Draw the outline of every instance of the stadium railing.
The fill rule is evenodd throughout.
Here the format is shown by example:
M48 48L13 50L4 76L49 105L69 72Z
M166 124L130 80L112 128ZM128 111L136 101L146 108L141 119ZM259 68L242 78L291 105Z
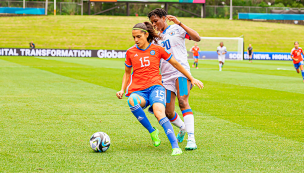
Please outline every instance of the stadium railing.
M238 13L270 13L274 10L287 10L285 11L294 10L300 10L302 9L292 9L288 7L267 7L245 6L233 6L233 18L238 20ZM110 8L114 6L120 6L120 7L107 12L102 14L107 15L115 15L122 16L126 15L126 3L92 3L90 8L91 10L91 14ZM56 5L57 11L56 15L81 15L81 4L76 0L76 2L58 2ZM130 7L130 15L133 16L137 15L140 16L146 16L147 13L153 9L158 8L164 8L164 3L152 3L148 4L140 3L129 3ZM206 18L229 18L230 12L230 6L218 6L206 5ZM23 7L23 0L0 0L0 7ZM173 6L181 7L190 11L194 13L199 14L201 9L200 5L197 6L192 4L176 4ZM169 6L168 11L170 14L175 15L181 17L191 17L194 15L178 10L172 6ZM25 7L36 8L45 8L45 1L26 1ZM48 14L53 14L54 3L52 1L48 1ZM83 0L83 13L84 15L88 14L88 5L87 0ZM304 8L302 10L304 13Z

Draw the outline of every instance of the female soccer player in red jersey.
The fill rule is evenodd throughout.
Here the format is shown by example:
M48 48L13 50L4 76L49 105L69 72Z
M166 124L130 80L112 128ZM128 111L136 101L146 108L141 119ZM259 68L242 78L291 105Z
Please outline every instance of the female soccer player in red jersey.
M196 69L198 69L198 63L199 53L198 53L200 49L199 48L197 45L197 43L194 44L194 45L190 50L193 54L194 63L192 67L194 67L194 65L196 65Z
M195 150L197 147L194 136L194 118L193 113L188 101L190 90L192 86L189 78L178 71L170 64L163 60L161 60L161 73L164 87L166 88L167 99L166 110L166 116L170 119L171 123L180 129L177 138L178 142L182 142L184 138L185 133L188 132L188 137L187 144L185 150ZM168 52L172 53L176 60L190 73L190 68L189 64L187 60L187 50L185 44L185 39L190 39L198 42L200 41L200 37L198 33L181 22L174 16L166 14L168 13L163 9L158 8L152 11L148 14L148 18L149 18L153 26L156 30L160 32L161 40L158 40L158 44L165 48ZM184 119L184 123L175 111L175 100L176 96L178 98L179 106L182 112ZM168 19L176 24L168 25L166 21Z
M186 69L176 61L174 57L163 48L150 43L160 38L155 32L152 25L148 22L136 24L133 28L132 34L135 42L135 45L128 49L126 53L125 68L125 72L123 77L122 88L116 94L119 99L122 99L125 89L126 91L126 96L129 97L128 102L131 111L138 120L150 133L154 146L160 145L160 140L158 137L159 131L152 127L143 109L150 105L149 112L153 113L158 120L160 125L163 127L172 147L172 155L178 155L182 153L182 151L179 147L174 134L174 131L165 113L166 98L165 89L162 85L161 78L159 71L160 59L166 60L182 73L190 80L192 85L196 85L200 88L203 88L203 84L198 80L194 79ZM131 73L133 67L133 73Z
M295 46L291 51L291 57L293 60L294 66L298 74L300 72L299 69L300 68L302 75L303 81L304 83L304 77L303 62L302 53L304 56L303 50L300 46L299 48L299 42L295 42L294 45Z

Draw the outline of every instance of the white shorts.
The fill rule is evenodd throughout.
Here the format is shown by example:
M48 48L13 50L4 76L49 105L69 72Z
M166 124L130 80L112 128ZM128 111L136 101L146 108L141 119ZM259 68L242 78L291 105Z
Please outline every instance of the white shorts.
M179 72L175 72L175 73L170 74L162 77L163 86L167 89L165 90L169 90L175 93L175 95L177 95L176 82L179 77L182 77L187 78L184 75Z
M225 61L225 55L222 55L218 56L218 61L226 62Z
M173 73L169 75L163 76L162 79L163 85L167 91L168 90L171 91L175 93L175 95L177 95L176 82L179 77L181 77L186 79L188 78L183 75L183 74L179 72L174 72L176 73ZM188 84L187 83L182 85L186 85L183 87L187 87ZM182 86L178 87L181 88L181 87ZM179 93L182 94L184 93ZM188 95L187 93L186 95ZM192 86L191 87L192 89Z

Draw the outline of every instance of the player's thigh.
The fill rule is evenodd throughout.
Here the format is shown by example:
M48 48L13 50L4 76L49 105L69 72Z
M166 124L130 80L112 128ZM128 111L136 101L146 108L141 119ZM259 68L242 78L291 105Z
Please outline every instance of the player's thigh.
M146 102L147 98L145 98L145 96L139 93L132 93L129 97L128 102L129 106L134 106L138 104L140 104L141 107L145 107L147 102L147 100Z
M300 66L298 62L297 64L294 64L295 69L298 70Z
M299 62L299 67L302 72L303 68L303 61Z
M159 121L164 118L166 117L165 112L165 108L164 104L156 102L156 104L155 102L152 106L153 108L153 112L155 116L158 120Z
M166 100L165 95L165 88L163 86L157 85L156 86L152 86L154 87L152 88L149 96L149 102L152 106L152 111L157 119L159 120L165 117L166 116L165 113Z
M175 93L169 90L166 90L166 107L165 111L166 115L169 119L172 119L174 117L175 113L175 101L176 97Z
M190 92L192 86L190 82L187 78L183 77L179 77L176 81L177 96L180 108L183 109L187 109L191 108L189 106L188 100Z

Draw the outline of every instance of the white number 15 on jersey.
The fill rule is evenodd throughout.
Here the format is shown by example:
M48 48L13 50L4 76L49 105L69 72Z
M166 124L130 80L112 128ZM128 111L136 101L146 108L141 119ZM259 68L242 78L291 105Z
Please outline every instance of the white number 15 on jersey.
M143 58L141 58L139 59L141 63L141 67L149 66L150 65L150 61L147 59L150 57L144 57L144 61L143 63Z

